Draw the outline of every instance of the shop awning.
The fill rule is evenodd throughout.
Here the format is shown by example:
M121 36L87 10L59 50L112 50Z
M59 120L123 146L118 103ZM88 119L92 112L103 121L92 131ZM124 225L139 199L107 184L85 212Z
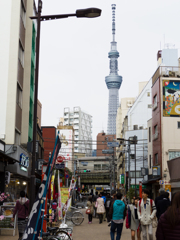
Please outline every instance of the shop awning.
M148 181L143 181L142 184L144 185L151 184L161 179L161 176L158 176L153 178L146 180Z
M9 164L13 164L17 162L18 164L19 162L19 161L11 157L4 153L5 152L0 151L0 162L8 163Z

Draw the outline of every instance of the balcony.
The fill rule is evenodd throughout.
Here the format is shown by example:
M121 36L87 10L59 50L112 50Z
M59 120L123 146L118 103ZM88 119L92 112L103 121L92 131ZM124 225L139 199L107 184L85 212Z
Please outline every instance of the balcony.
M74 130L79 130L79 126L77 125L75 125L73 126Z
M75 119L74 122L74 124L79 124L79 120Z
M69 114L65 114L64 117L64 119L68 119L69 118Z

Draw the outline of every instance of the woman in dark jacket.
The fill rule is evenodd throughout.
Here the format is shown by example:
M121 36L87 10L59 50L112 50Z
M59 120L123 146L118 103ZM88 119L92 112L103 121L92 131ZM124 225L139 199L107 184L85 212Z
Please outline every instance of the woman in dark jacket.
M157 229L156 234L156 239L159 240L179 240L180 238L180 191L173 195L173 196L171 205L164 214L162 214L159 220Z

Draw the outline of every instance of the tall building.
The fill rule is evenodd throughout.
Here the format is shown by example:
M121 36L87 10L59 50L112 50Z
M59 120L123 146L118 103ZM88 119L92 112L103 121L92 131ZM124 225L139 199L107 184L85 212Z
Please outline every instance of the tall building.
M4 141L5 145L5 153L0 153L0 159L11 159L14 164L9 164L9 160L0 162L0 175L2 176L5 170L11 172L11 180L6 188L11 193L15 196L23 189L27 191L27 187L30 175L30 168L31 154L26 150L27 142L32 140L33 122L33 106L34 86L35 64L35 52L36 30L36 20L32 21L29 17L37 14L34 0L25 0L17 1L9 0L7 1L0 1L0 13L1 17L0 28L1 33L0 44L0 50L1 54L0 63L0 72L1 76L0 85L0 94L1 98L0 111L0 139ZM40 140L41 130L37 134Z
M110 135L116 134L116 119L117 111L119 104L119 89L121 85L122 81L122 77L118 75L118 62L117 60L119 56L119 52L117 50L117 42L115 42L115 13L116 5L114 4L112 4L112 33L113 39L111 43L111 49L108 55L108 56L110 59L110 72L109 76L106 77L105 80L107 87L109 90L109 98L108 115L108 119L107 134Z
M92 156L92 116L83 111L82 111L80 107L74 107L72 111L70 111L70 108L64 108L64 123L65 127L67 125L73 126L74 130L74 152L76 153L78 152L87 154L85 155L88 156Z

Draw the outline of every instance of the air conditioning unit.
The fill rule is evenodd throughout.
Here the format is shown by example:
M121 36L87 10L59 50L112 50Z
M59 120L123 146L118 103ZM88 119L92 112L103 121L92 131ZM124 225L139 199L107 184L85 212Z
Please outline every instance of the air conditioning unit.
M133 125L133 130L138 130L138 125Z
M143 129L143 126L140 126L139 129Z

